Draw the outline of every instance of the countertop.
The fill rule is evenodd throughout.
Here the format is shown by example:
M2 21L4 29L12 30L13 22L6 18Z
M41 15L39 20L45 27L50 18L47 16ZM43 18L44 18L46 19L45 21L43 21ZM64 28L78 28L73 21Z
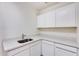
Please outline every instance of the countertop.
M79 48L78 43L77 45L76 39L71 38L74 40L70 40L69 38L59 38L58 36L58 38L54 36L55 37L50 37L39 35L35 35L37 36L32 36L30 37L34 40L29 42L23 43L18 43L17 41L22 39L13 39L5 40L3 41L3 45L4 51L11 51L12 49L16 49L17 48L31 43L42 39L45 40L52 42L54 42L67 45L70 46L77 48Z

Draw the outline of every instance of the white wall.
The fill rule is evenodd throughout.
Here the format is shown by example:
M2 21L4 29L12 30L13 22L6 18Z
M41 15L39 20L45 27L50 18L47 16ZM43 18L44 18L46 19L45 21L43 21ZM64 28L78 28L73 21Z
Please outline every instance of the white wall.
M36 17L35 10L27 3L1 3L1 8L5 22L5 36L6 38L10 38L18 36L22 35L20 34L22 33L26 33L26 34L35 32L36 30Z
M0 32L1 30L0 37L1 35L0 40L0 44L2 40L2 39L6 39L11 38L20 37L22 33L28 34L35 33L37 31L36 28L36 11L31 7L32 6L28 4L30 3L12 3L6 2L8 3L2 3L1 1L0 6Z
M2 55L2 48L1 43L2 45L2 40L4 37L4 33L3 35L4 31L4 22L3 17L1 12L1 8L0 11L0 55Z
M76 11L78 12L76 12L77 18L77 41L79 46L79 3L77 3L77 7Z

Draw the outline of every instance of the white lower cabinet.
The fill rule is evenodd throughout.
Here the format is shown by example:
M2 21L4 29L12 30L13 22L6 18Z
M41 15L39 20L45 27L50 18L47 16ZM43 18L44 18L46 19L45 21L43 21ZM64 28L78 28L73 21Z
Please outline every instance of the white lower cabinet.
M79 57L79 49L77 49L78 53L77 54Z
M55 56L77 56L77 52L78 54L77 49L78 48L76 48L69 46L61 44L59 44L55 43Z
M54 56L54 43L53 43L46 41L42 41L42 55L45 56Z
M29 56L29 49L25 50L24 50L19 53L18 53L14 56Z
M76 15L75 11L76 13L75 7L76 9L75 4L71 4L66 6L65 6L57 9L56 12L56 27L76 27L76 18L74 17L76 17L75 13Z
M31 56L40 56L41 54L41 45L40 41L36 42L35 41L32 45L31 43L30 52Z
M11 51L8 51L7 54L9 56L29 56L30 54L29 45L24 45L26 46L19 47Z
M58 48L56 46L55 51L55 56L76 56L78 54L70 52L60 48Z
M69 46L57 43L45 40L41 40L43 41L40 40L39 41L33 42L30 44L17 48L11 51L8 51L7 54L9 56L42 56L40 55L47 56L77 56L78 55L78 51L77 48L76 48Z

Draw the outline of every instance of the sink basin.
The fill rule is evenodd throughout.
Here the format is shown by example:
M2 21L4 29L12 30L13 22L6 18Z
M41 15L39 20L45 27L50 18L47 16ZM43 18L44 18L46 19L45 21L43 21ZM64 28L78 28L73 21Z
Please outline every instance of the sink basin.
M19 43L23 43L28 42L28 39L26 39L17 41Z
M34 40L30 38L31 39L27 39L16 41L19 43L24 43Z
M30 41L34 40L30 38L31 39L27 39Z

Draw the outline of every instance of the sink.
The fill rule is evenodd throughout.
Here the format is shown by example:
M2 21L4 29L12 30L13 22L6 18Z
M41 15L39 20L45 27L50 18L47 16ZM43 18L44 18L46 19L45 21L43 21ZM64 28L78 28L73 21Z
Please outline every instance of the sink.
M34 40L30 38L31 39L27 39L30 41Z
M28 42L28 39L23 39L25 40L20 40L17 42L22 43Z
M16 41L19 43L24 43L34 40L30 38L31 39L27 39Z

